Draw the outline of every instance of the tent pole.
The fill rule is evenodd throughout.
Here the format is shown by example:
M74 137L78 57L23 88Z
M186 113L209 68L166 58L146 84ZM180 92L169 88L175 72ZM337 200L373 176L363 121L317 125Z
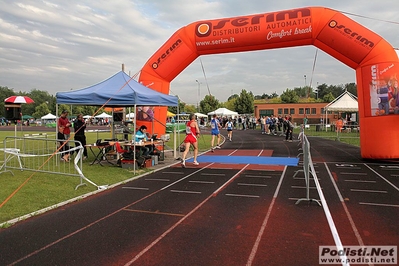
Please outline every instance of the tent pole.
M136 137L135 139L136 133L136 121L137 107L135 103L134 107L135 113L133 121L134 121L134 129L132 139L133 144L134 142L133 146L134 158L134 164L133 162L134 168L134 175L136 175L136 161L137 157L136 150Z

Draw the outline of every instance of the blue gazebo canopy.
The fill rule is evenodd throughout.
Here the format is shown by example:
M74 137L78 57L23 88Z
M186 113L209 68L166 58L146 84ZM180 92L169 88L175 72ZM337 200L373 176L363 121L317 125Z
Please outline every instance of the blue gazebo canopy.
M121 71L99 83L83 89L65 92L58 92L56 95L57 104L82 105L102 106L103 105L111 107L127 107L137 105L164 106L178 106L178 97L169 95L151 89L139 83L122 71Z

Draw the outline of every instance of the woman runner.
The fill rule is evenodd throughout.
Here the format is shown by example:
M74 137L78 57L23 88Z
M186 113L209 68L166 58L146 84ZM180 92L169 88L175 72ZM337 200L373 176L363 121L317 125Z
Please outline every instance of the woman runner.
M194 114L190 114L189 117L190 121L187 122L186 127L186 136L184 140L185 145L185 149L183 153L181 164L184 169L186 167L185 163L185 159L190 147L190 145L193 145L194 149L194 159L193 164L196 165L200 165L197 161L198 149L198 143L197 139L200 135L200 131Z

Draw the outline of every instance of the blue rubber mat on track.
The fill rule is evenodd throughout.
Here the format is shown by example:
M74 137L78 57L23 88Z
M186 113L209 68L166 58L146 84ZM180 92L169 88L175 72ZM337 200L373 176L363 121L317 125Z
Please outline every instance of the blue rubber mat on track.
M210 156L204 155L199 157L198 155L197 160L200 164L201 162L206 163L214 163L237 164L248 164L269 165L280 165L293 166L297 166L300 158L280 157L270 157L248 156ZM191 162L194 160L192 159L186 161Z

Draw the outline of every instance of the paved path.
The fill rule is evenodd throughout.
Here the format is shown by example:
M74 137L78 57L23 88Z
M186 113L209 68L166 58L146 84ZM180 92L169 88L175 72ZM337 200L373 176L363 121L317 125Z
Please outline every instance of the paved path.
M302 166L269 165L238 163L235 159L214 163L208 159L199 166L188 163L185 169L177 165L161 169L154 173L55 210L19 223L7 229L0 229L0 265L318 265L319 245L336 245L324 209L315 203L302 202L296 205L297 200L306 196L303 173L295 174ZM312 155L320 184L340 239L344 245L399 245L399 240L399 172L397 163L362 161L358 148L325 139L310 138ZM224 143L221 149L205 156L264 156L294 158L298 155L298 142L287 143L279 136L262 135L257 131L234 131L233 141ZM311 181L310 198L320 199L313 180Z

